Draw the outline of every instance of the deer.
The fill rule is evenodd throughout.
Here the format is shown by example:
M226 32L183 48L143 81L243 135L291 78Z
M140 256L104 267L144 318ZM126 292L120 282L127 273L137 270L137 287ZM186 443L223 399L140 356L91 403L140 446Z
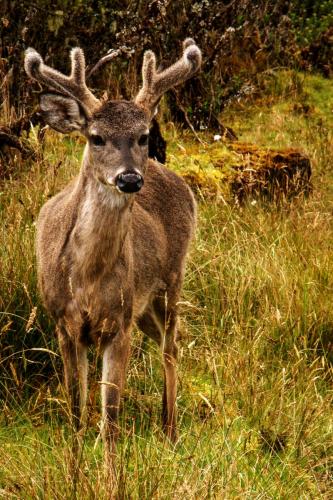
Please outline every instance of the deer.
M80 172L65 188L42 206L36 225L36 248L38 283L44 305L54 320L63 363L65 388L70 406L71 421L77 434L82 428L87 407L88 363L87 351L90 345L97 347L102 358L101 401L102 411L101 431L106 459L111 466L116 456L116 443L119 433L118 416L130 352L132 330L134 325L159 345L164 369L164 387L162 401L162 417L164 433L173 444L177 441L177 357L178 305L184 277L186 256L196 225L196 203L190 188L180 176L148 156L148 138L149 126L162 95L171 88L186 81L198 71L202 58L200 49L190 37L183 42L182 55L175 63L163 70L156 69L156 55L149 49L143 56L141 88L133 101L98 99L86 85L84 52L79 46L71 50L71 71L69 77L45 64L40 54L32 48L27 49L24 64L27 75L47 88L39 96L40 113L47 125L64 135L78 130L86 139Z

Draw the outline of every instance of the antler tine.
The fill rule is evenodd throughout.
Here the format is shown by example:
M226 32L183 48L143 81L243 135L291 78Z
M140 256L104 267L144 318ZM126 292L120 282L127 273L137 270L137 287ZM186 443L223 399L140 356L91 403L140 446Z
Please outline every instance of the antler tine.
M190 78L200 67L202 59L201 52L192 38L187 38L183 43L183 55L178 61L168 68L160 72L156 72L156 59L155 54L151 51L145 51L142 69L143 85L135 99L135 103L153 113L154 108L162 95L170 88L183 82Z
M85 81L85 60L83 51L79 48L72 49L71 54L71 75L67 76L52 68L44 64L43 60L39 53L30 47L26 52L25 59L25 70L30 77L47 86L51 87L64 95L75 98L84 108L89 114L100 106L100 102L87 87Z
M72 49L70 54L71 60L71 74L69 78L65 77L68 81L72 81L76 84L82 88L86 87L85 78L85 60L83 50L78 47Z

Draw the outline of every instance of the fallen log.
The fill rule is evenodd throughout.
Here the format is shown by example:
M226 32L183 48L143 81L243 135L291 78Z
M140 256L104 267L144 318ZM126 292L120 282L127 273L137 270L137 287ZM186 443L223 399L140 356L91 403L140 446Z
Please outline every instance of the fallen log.
M31 127L40 124L40 128L37 136L41 139L43 134L42 129L43 122L41 117L38 113L34 113L30 117L26 116L20 118L7 125L6 124L0 125L0 180L6 178L10 175L16 172L18 163L17 156L18 156L23 160L30 158L36 161L36 151L29 143L28 138Z
M231 191L237 202L242 203L249 198L253 199L260 198L265 200L278 202L282 199L290 199L300 195L307 195L312 191L311 176L311 165L308 157L296 149L291 149L276 151L269 149L263 149L251 144L233 143L230 146L233 151L239 155L239 163L232 166L235 171L235 176L231 183Z

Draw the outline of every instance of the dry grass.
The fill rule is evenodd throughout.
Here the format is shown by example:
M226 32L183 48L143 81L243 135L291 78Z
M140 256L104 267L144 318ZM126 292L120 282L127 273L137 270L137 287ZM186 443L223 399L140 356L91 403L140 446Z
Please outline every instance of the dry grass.
M238 208L225 203L223 197L212 200L201 197L197 238L189 260L182 305L179 406L180 441L174 449L165 442L160 428L161 382L160 356L153 344L142 345L139 331L133 336L133 352L121 421L122 437L119 444L118 498L330 498L333 485L332 339L333 327L332 289L333 277L333 233L331 117L318 106L309 117L296 113L290 103L304 101L304 94L279 92L269 110L264 102L235 110L234 127L243 128L243 140L257 142L265 146L300 146L311 157L314 168L314 193L310 198L275 208L258 203ZM84 449L78 474L74 477L69 471L68 443L72 434L66 424L66 409L61 382L61 365L51 325L42 309L37 295L33 252L34 222L41 204L67 181L78 168L83 143L49 133L45 151L45 161L28 168L2 187L0 201L2 246L0 252L1 271L0 330L1 334L0 498L109 498L103 478L102 449L97 430L98 415L98 360L91 354L90 423L84 439ZM173 138L169 132L171 168L175 167L178 152L184 148L190 153L193 145L191 137L175 132ZM318 101L314 84L304 83L312 99Z

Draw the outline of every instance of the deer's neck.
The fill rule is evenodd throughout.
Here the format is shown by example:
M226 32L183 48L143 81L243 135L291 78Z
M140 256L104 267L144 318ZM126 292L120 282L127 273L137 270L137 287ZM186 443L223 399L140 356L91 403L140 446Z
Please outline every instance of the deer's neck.
M114 264L125 250L125 240L131 229L131 213L132 201L128 195L117 192L111 188L102 184L93 178L82 174L80 180L83 196L78 211L78 217L73 234L73 243L75 250L79 273L83 276L94 276L112 268Z

